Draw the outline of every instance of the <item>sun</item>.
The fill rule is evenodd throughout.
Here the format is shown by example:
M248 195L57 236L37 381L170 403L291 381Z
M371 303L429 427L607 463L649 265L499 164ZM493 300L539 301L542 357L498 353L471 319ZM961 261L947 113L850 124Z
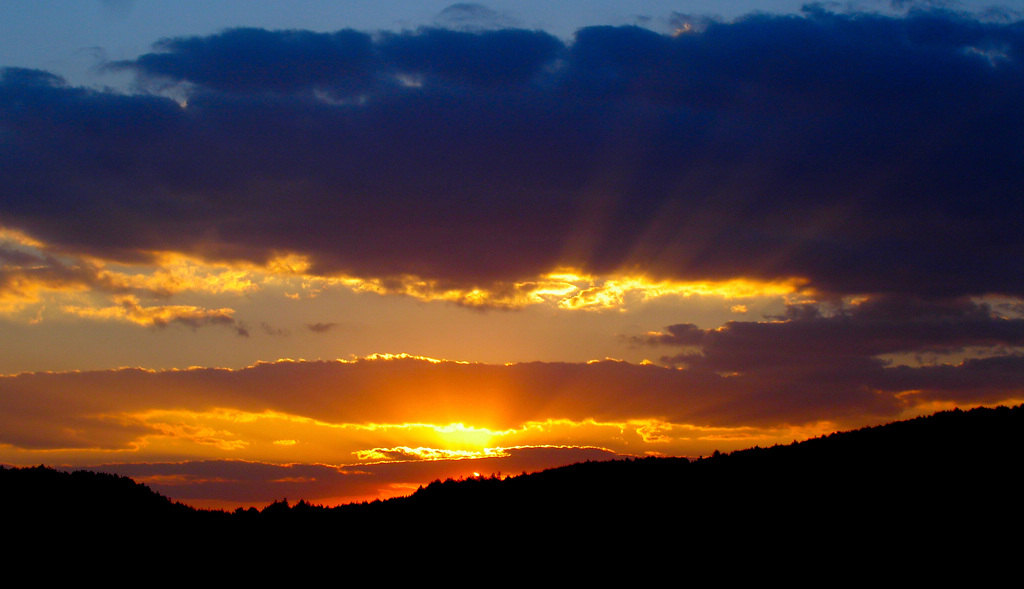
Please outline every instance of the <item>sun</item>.
M481 450L487 447L495 437L502 434L485 428L480 428L459 423L453 423L443 426L435 426L434 429L440 442L448 449L467 450Z

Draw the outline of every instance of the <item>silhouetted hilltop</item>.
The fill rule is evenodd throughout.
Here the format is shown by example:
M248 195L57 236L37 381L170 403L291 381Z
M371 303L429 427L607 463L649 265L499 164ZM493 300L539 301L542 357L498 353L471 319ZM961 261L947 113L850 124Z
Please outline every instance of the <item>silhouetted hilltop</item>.
M595 507L627 513L659 510L698 512L694 504L733 502L732 509L743 509L742 503L780 501L796 511L807 505L853 508L890 501L897 492L919 491L914 503L921 507L943 501L1016 499L1017 468L1024 455L1024 407L944 411L931 416L821 437L790 445L748 449L691 461L681 458L655 458L581 463L505 480L487 479L435 482L410 497L391 501L421 506L474 504L481 508L497 500L512 508L519 504L577 514Z
M0 465L0 494L6 507L21 513L36 513L41 516L92 520L104 522L120 519L154 518L163 519L183 517L193 514L195 509L175 502L124 476L86 471L65 472L42 466L27 468L5 468Z
M915 552L962 557L1018 553L1021 524L1018 475L1024 451L1024 407L944 411L936 415L769 448L757 448L691 461L681 458L653 458L581 463L528 475L435 481L408 497L328 508L301 501L293 505L281 500L261 510L202 511L178 504L125 477L87 472L67 473L46 468L0 469L0 486L7 522L15 513L37 523L31 530L43 538L57 530L120 529L127 535L139 532L164 550L201 537L216 538L219 547L252 553L286 537L288 546L307 554L339 553L361 561L380 559L398 543L422 557L453 549L479 554L495 551L533 551L536 558L548 559L570 545L576 550L708 557L723 549L772 560L795 547L825 563L867 550L880 554Z

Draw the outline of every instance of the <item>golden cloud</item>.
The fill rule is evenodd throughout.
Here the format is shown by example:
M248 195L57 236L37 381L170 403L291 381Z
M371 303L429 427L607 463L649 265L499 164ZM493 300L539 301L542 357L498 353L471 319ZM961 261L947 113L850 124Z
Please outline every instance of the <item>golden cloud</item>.
M193 327L209 324L220 324L233 325L235 321L233 317L234 310L228 308L214 309L204 309L200 307L188 305L174 305L142 306L135 296L126 295L113 298L117 305L97 308L83 306L65 305L61 307L64 312L85 318L100 319L113 319L150 327L164 327L172 323L179 323Z
M97 271L97 278L107 284L111 289L150 293L156 296L168 296L183 292L192 292L212 294L242 294L260 289L255 277L256 272L253 268L231 266L224 264L210 264L188 257L170 253L160 253L155 255L155 263L141 268L126 268L115 270L105 267Z
M730 300L763 297L782 297L803 291L806 280L795 278L778 281L761 281L742 279L719 281L684 281L652 280L642 276L620 275L600 277L562 269L540 276L534 280L514 283L497 283L468 289L413 275L405 275L393 278L326 277L303 275L299 281L289 284L295 291L291 297L315 296L328 288L341 286L356 292L370 292L382 295L404 295L428 302L437 301L451 302L472 308L520 309L531 305L546 304L565 310L600 310L619 309L663 297L712 296ZM309 268L308 262L290 264L289 268Z
M408 296L423 301L451 302L471 308L517 309L546 304L558 309L595 311L621 309L662 297L714 296L729 299L787 296L801 291L806 282L796 278L770 282L741 279L691 282L651 279L640 275L624 274L597 276L571 269L559 269L523 282L485 284L467 287L422 276L367 277L341 275L325 276L310 272L315 266L308 256L293 252L281 253L261 265L245 262L209 261L173 252L144 252L144 261L136 264L110 263L97 257L62 253L59 258L50 253L49 246L17 231L0 229L0 253L10 252L0 258L0 313L11 315L41 303L43 293L87 293L115 298L114 305L57 302L67 312L92 318L128 321L141 325L163 325L172 321L196 322L225 321L229 309L211 311L182 305L142 305L142 299L163 299L184 293L220 296L246 294L272 287L281 290L281 296L297 299L315 297L329 289L342 288L359 293Z

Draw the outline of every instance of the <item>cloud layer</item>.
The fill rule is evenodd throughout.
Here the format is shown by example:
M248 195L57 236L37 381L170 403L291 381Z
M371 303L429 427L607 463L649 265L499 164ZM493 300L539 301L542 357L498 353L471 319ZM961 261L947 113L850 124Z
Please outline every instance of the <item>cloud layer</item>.
M112 65L136 73L141 93L129 94L69 87L45 72L7 69L0 86L0 172L5 179L0 221L65 252L87 253L108 260L141 261L166 250L205 258L263 263L288 251L310 257L313 272L389 280L412 275L466 288L529 280L564 267L601 275L631 270L679 280L806 278L810 289L833 294L901 293L931 296L1024 292L1019 221L1024 215L1024 123L1017 107L1024 101L1024 29L1020 23L987 21L948 12L912 12L906 17L831 13L817 7L799 16L752 16L729 23L705 22L699 31L669 37L636 27L590 27L567 43L543 32L509 29L469 32L435 29L372 35L350 29L329 33L236 29L209 36L168 39L135 60Z
M272 441L295 439L286 432L300 424L373 430L395 426L407 433L362 447L346 432L346 449L335 452L335 461L377 448L409 447L410 429L461 424L493 433L528 428L530 424L581 423L629 424L638 431L651 425L738 428L784 428L828 421L849 426L890 419L906 412L925 411L934 403L969 404L1006 402L1023 395L1024 361L1019 351L1024 341L1024 319L999 316L988 306L965 301L956 306L900 301L875 301L829 314L817 307L793 308L786 319L769 322L730 322L718 329L701 329L689 324L670 326L666 332L634 337L636 344L685 349L662 360L679 368L612 361L576 363L471 364L387 355L356 361L263 363L241 370L202 368L158 372L136 369L65 373L34 373L0 377L1 443L24 449L86 449L116 451L142 448L147 436L172 435L222 449L248 447L244 435L217 434L216 422L248 423L258 419L276 420ZM456 429L447 438L476 439L473 430Z
M688 374L721 375L749 395L722 400L715 412L733 414L737 420L757 420L769 415L795 420L827 415L835 416L903 405L924 405L933 400L964 404L989 403L1022 395L1024 319L1016 308L1003 307L1002 313L987 304L964 300L935 302L901 297L879 297L840 309L814 304L790 306L786 315L773 321L732 321L717 329L701 329L691 324L670 325L666 331L635 338L635 342L684 348L684 352L661 358L666 363L685 367Z

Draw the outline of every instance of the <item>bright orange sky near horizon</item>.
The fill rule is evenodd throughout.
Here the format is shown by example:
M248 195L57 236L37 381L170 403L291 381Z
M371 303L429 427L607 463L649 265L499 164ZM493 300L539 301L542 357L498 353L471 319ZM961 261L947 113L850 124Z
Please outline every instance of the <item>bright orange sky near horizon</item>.
M97 51L91 75L0 62L0 464L92 469L126 475L177 501L204 508L263 506L284 497L327 505L407 494L437 478L530 472L586 460L655 456L689 456L779 444L948 409L1024 402L1024 272L1021 267L1024 170L1021 114L1024 44L1018 19L939 11L832 12L820 7L792 13L706 17L672 11L549 34L524 15L463 2L422 20L374 31L227 21L219 29L165 32L133 50ZM143 4L124 13L96 13L127 30L153 10Z
M273 261L265 267L207 263L167 253L154 265L109 265L95 259L61 259L81 276L86 268L94 275L80 282L24 279L8 291L4 309L10 333L22 332L19 346L4 357L4 432L25 442L0 447L0 463L96 466L125 472L170 496L198 506L222 508L269 502L279 495L331 502L393 496L434 479L494 472L516 473L586 459L657 455L696 455L806 438L836 429L828 420L796 425L717 425L667 421L664 411L629 405L645 377L667 394L677 370L647 362L652 348L625 340L627 328L645 316L677 312L692 301L695 316L742 316L749 308L782 310L787 297L796 297L795 282L764 284L736 280L720 283L647 282L635 277L599 279L560 272L545 276L492 303L490 293L477 289L470 304L463 292L409 292L402 283L391 293L359 279L306 275L301 264ZM199 490L218 480L217 467L225 460L237 462L231 469L275 465L270 479L253 481L256 493L223 500ZM8 229L5 247L44 258L46 246ZM395 333L382 340L379 326L404 315L429 337ZM297 465L315 465L337 479L325 497L313 481L326 475L287 475ZM374 348L446 352L455 358L437 359L421 355L360 353ZM514 337L460 342L458 328L468 334L495 328ZM172 464L196 463L196 473L149 472L152 463ZM304 346L306 359L259 360L254 354L282 355ZM105 332L105 345L81 348L68 342ZM580 328L607 332L589 347L576 340ZM618 410L588 401L620 396ZM60 326L63 346L43 331ZM566 380L553 391L537 390L553 379ZM167 346L196 357L175 361ZM274 318L254 330L252 317ZM117 354L121 365L145 367L108 369ZM373 476L374 486L347 480ZM431 463L404 474L408 463ZM623 375L598 375L602 365ZM216 368L192 367L201 361ZM649 374L638 380L631 370Z

